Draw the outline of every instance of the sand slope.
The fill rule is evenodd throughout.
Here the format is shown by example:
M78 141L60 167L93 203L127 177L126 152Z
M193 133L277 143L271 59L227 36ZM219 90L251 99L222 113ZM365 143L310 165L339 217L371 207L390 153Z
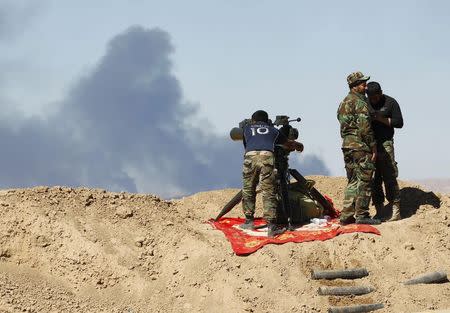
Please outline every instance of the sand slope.
M379 225L382 236L367 234L342 235L328 241L267 246L247 257L235 256L223 234L204 222L215 215L236 191L232 189L199 193L182 199L166 201L155 196L124 193L112 193L97 189L54 187L43 187L0 191L0 312L266 312L325 312L330 305L383 302L387 307L377 312L414 312L450 308L450 284L403 286L401 282L421 273L441 269L450 273L450 196L424 191L418 186L402 183L402 207L405 220ZM368 277L354 282L342 281L325 282L310 280L310 269L315 268L327 268L366 267L370 273ZM344 285L370 284L378 289L369 295L352 298L317 296L317 287L325 285ZM314 177L320 190L333 198L337 207L341 207L345 178ZM242 216L238 206L231 215Z

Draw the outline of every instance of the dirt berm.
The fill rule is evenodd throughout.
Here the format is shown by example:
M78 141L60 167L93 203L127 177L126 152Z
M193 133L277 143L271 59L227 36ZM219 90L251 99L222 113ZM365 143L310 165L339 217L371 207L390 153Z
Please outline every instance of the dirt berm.
M199 193L185 198L167 201L152 195L107 192L98 189L55 187L41 187L0 191L0 312L282 312L326 312L329 306L381 302L385 304L385 308L376 312L415 312L450 308L450 283L406 286L401 282L420 274L440 270L450 272L450 196L425 191L418 186L401 182L403 220L380 225L381 236L360 233L339 236L329 241L265 246L254 254L244 257L234 255L229 244L222 233L213 229L205 221L215 216L236 191L232 189ZM339 269L351 267L366 267L370 273L368 277L350 282L341 280L330 282L311 280L310 269ZM371 284L377 291L365 296L349 297L318 296L317 288L326 285L352 285ZM345 178L314 177L319 190L333 198L337 207L341 207ZM242 216L239 206L229 215Z

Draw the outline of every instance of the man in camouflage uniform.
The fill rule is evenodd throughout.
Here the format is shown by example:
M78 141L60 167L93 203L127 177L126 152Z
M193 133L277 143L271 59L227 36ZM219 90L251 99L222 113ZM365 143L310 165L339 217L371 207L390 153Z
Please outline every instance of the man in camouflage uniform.
M366 82L371 77L366 77L360 72L355 72L348 75L347 80L350 90L348 94L340 104L337 113L337 117L340 124L340 132L343 140L342 147L348 182L345 191L343 209L341 213L340 220L341 224L359 223L360 224L379 224L380 220L370 218L369 211L369 205L371 194L371 188L372 178L375 168L374 163L376 159L376 144L373 131L371 125L371 120L367 100L365 94Z
M387 95L383 94L380 84L376 82L371 82L367 84L367 91L372 118L372 126L377 144L377 155L375 175L373 183L372 200L377 212L376 217L383 218L387 215L384 205L385 196L383 192L382 184L384 183L386 194L386 198L389 202L388 207L392 207L392 215L390 221L395 221L401 219L400 210L400 194L398 182L397 183L398 171L397 162L395 161L394 146L394 128L403 128L403 122L402 114L399 105L395 99Z
M245 229L254 229L254 221L256 193L256 188L259 182L263 199L264 217L268 223L268 236L273 237L283 232L285 229L278 229L276 223L276 210L278 203L277 194L278 184L276 178L274 152L276 144L288 145L293 148L298 150L303 149L303 145L297 142L289 140L280 133L278 129L270 125L267 112L260 110L252 114L252 122L244 127L244 141L245 153L243 167L243 209L246 219L245 223L239 226Z

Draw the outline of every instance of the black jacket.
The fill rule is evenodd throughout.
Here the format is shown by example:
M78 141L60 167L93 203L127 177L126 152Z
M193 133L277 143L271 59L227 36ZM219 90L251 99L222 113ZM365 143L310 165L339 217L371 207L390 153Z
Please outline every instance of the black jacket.
M372 121L372 126L377 143L380 144L387 140L392 140L394 135L394 128L403 128L403 119L400 107L395 99L387 95L383 95L379 103L376 104L370 103L371 111L380 113L383 117L391 119L391 127L385 124L378 121Z

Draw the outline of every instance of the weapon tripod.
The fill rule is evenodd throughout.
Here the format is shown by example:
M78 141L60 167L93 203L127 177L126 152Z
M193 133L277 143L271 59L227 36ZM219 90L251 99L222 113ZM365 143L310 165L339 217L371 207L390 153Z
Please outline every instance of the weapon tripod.
M281 224L287 224L289 230L293 229L292 220L292 209L289 202L288 192L291 176L301 184L307 186L307 181L304 176L299 173L296 169L289 168L288 163L288 156L290 152L286 150L281 146L277 145L275 149L275 167L277 172L278 192L280 199L280 203L277 209L277 222ZM314 187L310 188L307 188L311 197L322 205L326 212L332 212L334 209L328 200ZM240 190L222 209L214 220L217 221L222 217L233 209L242 199L242 190ZM264 225L259 227L264 227Z

